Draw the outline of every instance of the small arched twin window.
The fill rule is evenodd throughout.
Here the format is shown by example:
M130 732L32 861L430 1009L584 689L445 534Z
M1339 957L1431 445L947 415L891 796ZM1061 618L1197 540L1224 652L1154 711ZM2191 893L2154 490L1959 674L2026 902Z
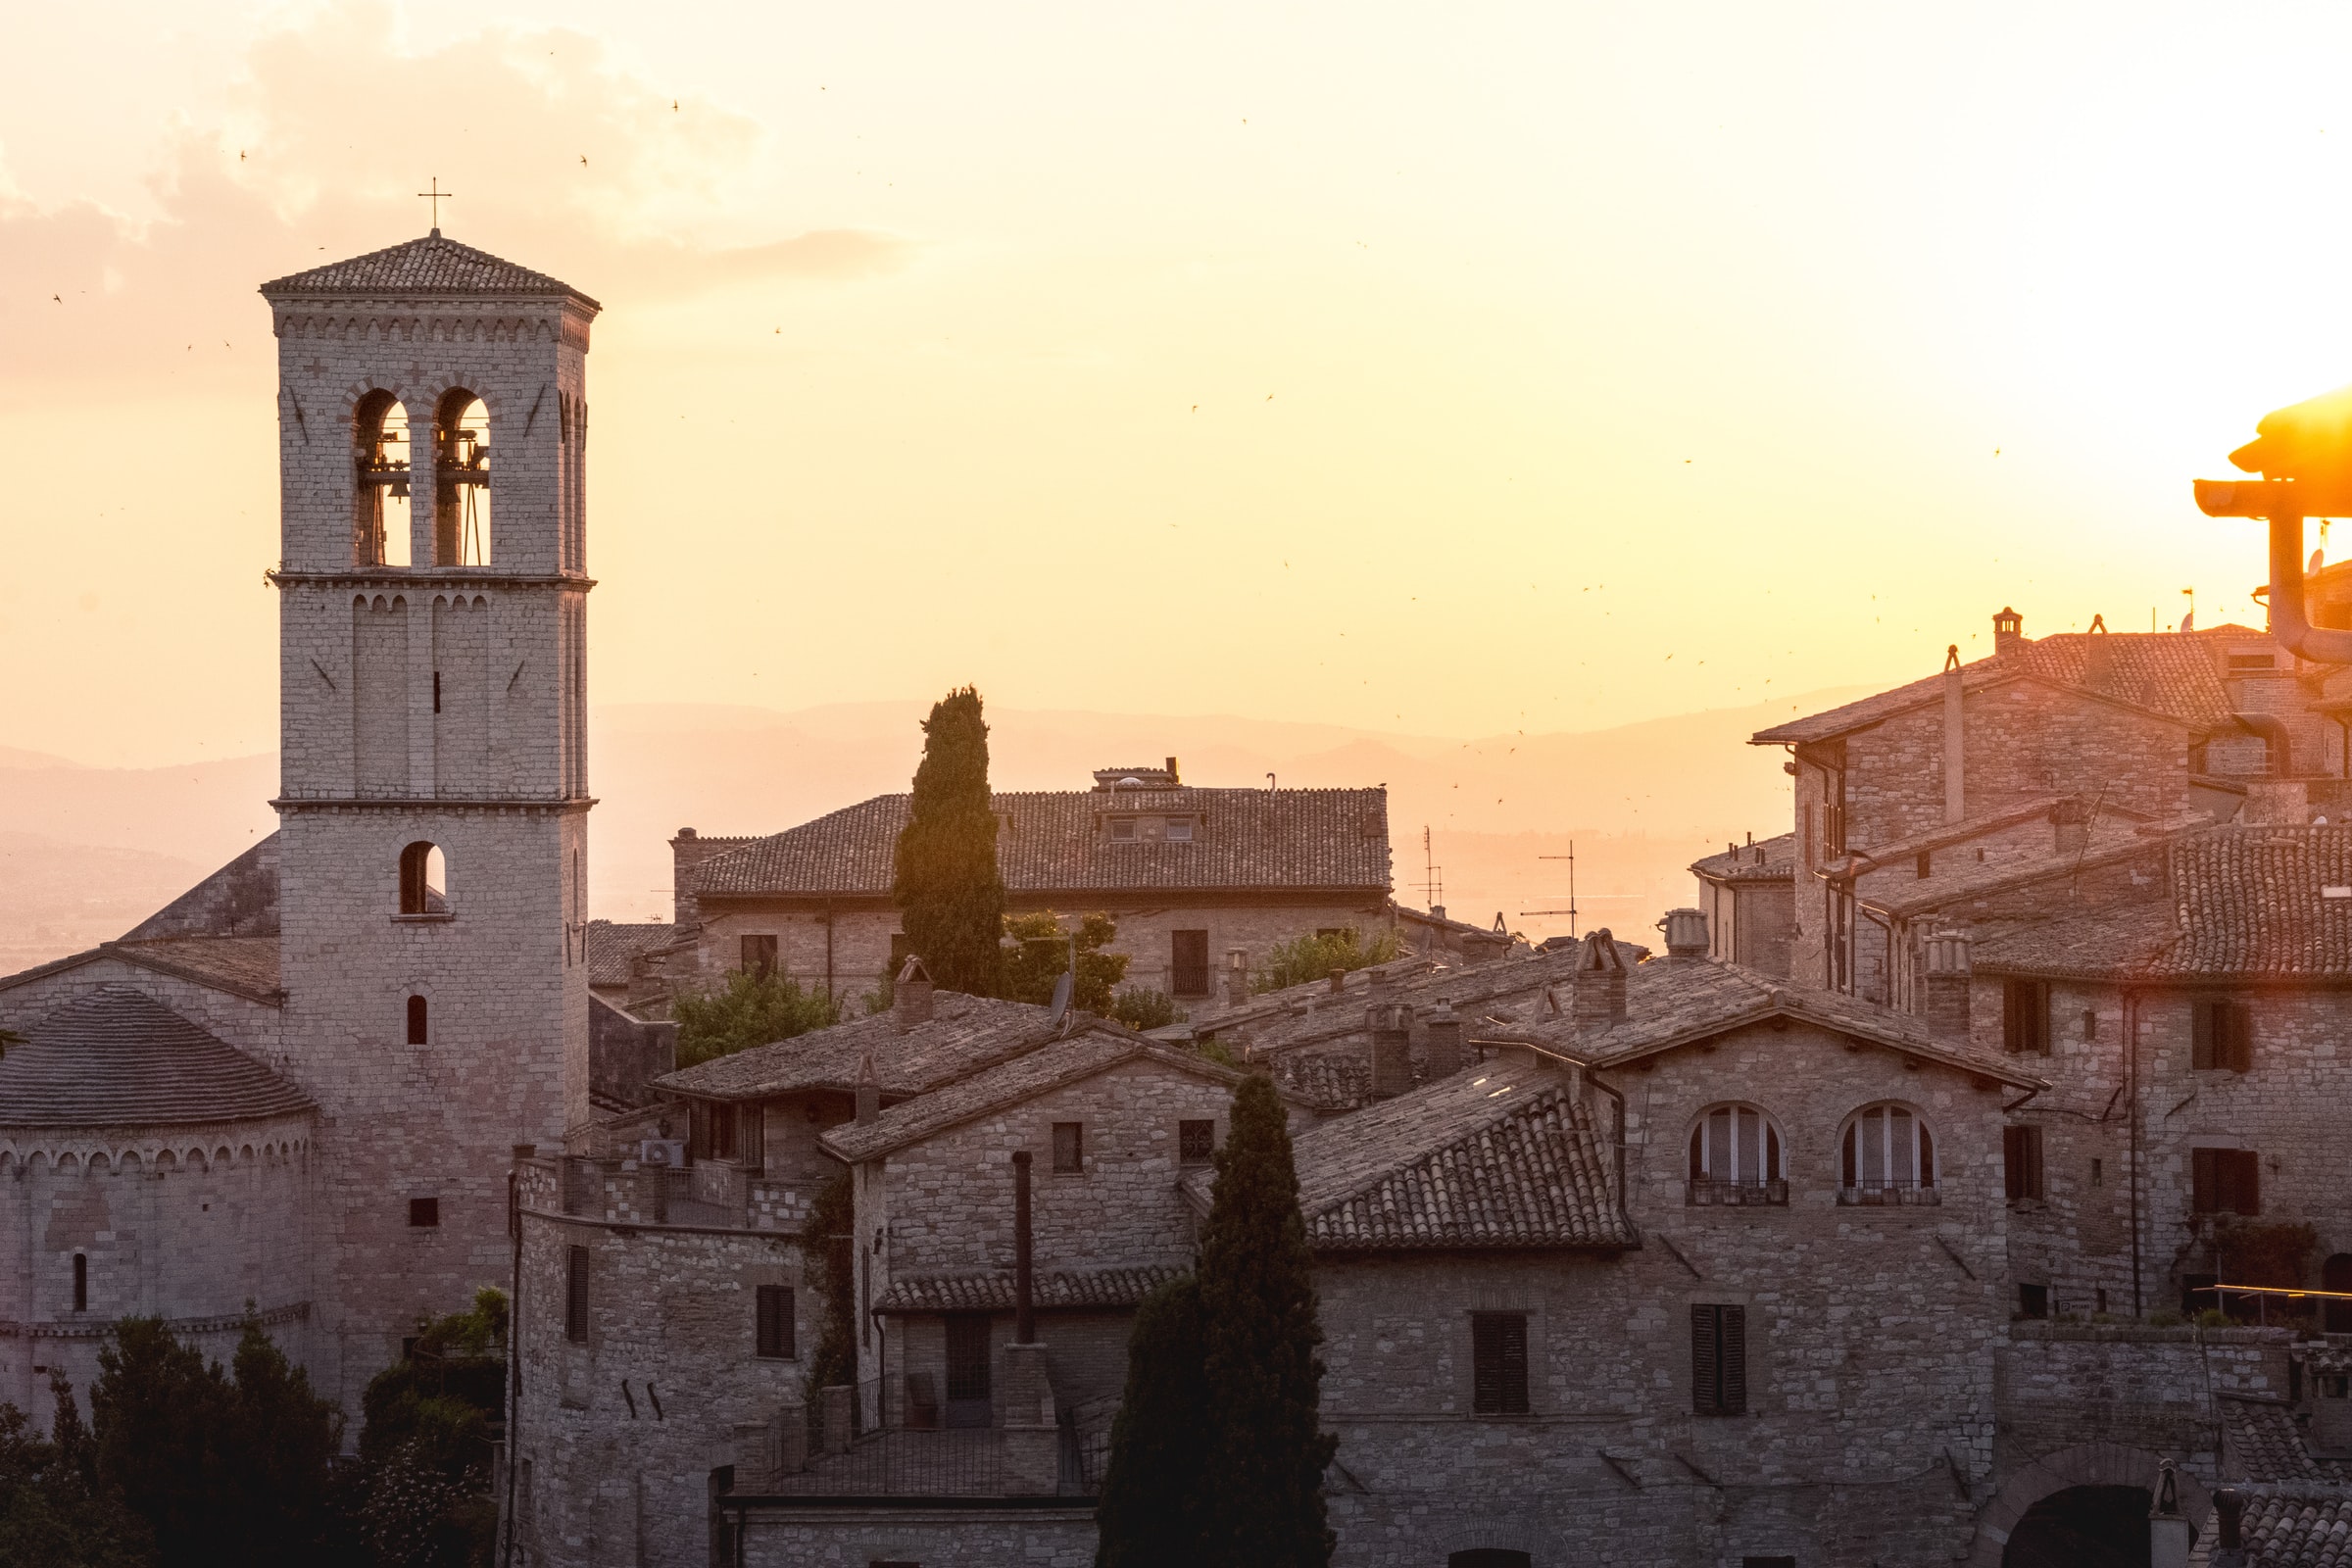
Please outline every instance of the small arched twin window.
M1925 1121L1906 1106L1891 1102L1867 1106L1848 1122L1841 1140L1840 1202L1880 1205L1936 1201L1936 1155L1933 1136Z
M399 913L410 916L448 915L446 858L439 847L427 841L416 841L402 849L399 860Z
M1759 1108L1746 1104L1727 1104L1705 1111L1692 1131L1689 1152L1689 1200L1693 1203L1786 1203L1787 1190L1780 1132Z
M1753 1104L1728 1103L1705 1110L1693 1126L1689 1143L1687 1201L1693 1205L1784 1204L1789 1200L1783 1138L1772 1118ZM1838 1202L1850 1205L1936 1203L1936 1144L1927 1123L1908 1106L1884 1102L1864 1107L1849 1119L1840 1134Z

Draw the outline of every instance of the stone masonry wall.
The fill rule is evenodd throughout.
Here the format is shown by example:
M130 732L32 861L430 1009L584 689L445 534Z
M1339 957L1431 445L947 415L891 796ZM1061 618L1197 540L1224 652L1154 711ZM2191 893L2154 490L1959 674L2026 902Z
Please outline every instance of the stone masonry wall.
M2286 1329L2155 1329L2140 1325L2019 1324L1995 1360L1999 1463L2004 1473L2041 1455L2086 1443L2110 1441L2185 1458L2208 1481L2218 1477L2221 1420L2216 1397L2233 1395L2283 1398L2289 1389Z
M0 1026L27 1033L54 1008L104 986L130 986L242 1052L288 1076L289 1057L282 1041L281 1007L164 974L120 958L103 957L0 989Z

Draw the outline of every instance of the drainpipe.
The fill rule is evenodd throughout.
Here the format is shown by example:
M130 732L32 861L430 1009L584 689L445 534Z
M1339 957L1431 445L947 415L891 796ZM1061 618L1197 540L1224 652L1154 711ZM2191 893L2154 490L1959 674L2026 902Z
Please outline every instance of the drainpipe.
M2140 1189L2141 1185L2141 1107L2138 1081L2138 995L2127 987L2123 993L2124 1029L2126 1044L2126 1071L2130 1155L2129 1167L2133 1312L2135 1321L2145 1314L2142 1291Z
M2296 479L2280 479L2229 481L2195 480L2195 496L2201 511L2213 516L2263 516L2269 523L2270 583L2267 598L2269 627L2273 639L2307 661L2340 665L2352 664L2352 631L2314 628L2306 615L2303 549L2305 514ZM2324 496L2336 485L2318 487Z
M1626 1137L1627 1110L1625 1097L1621 1091L1599 1079L1595 1071L1588 1065L1585 1072L1586 1081L1611 1098L1614 1103L1614 1163L1616 1182L1616 1200L1622 1222L1629 1234L1635 1231L1628 1201Z
M1015 1210L1014 1214L1016 1315L1014 1343L1024 1345L1036 1344L1033 1296L1033 1242L1030 1151L1024 1150L1013 1152Z
M2289 732L2285 721L2276 713L2234 712L2230 716L2232 721L2243 729L2260 737L2265 742L2267 766L2270 776L2284 778L2293 772Z
M1944 822L1953 823L1963 820L1965 815L1965 776L1963 696L1963 673L1956 644L1948 646L1942 680Z
M512 1274L509 1303L509 1343L508 1412L506 1425L507 1472L505 1535L501 1563L512 1568L515 1546L520 1382L521 1315L520 1277L522 1217L519 1192L520 1162L537 1157L534 1145L514 1145L509 1181L509 1215L512 1243Z

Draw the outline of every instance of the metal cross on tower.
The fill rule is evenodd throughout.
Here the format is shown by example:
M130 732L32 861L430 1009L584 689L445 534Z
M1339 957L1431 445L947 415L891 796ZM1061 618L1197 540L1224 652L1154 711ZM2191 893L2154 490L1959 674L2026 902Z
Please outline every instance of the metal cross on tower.
M433 233L438 234L438 200L449 199L455 194L438 191L437 174L428 181L431 187L427 192L416 193L420 199L430 199L432 215L431 223Z

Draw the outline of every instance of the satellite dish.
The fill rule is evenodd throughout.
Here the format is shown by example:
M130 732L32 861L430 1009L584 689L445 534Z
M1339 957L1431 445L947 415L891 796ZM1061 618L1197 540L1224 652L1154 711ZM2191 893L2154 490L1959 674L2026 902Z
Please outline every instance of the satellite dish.
M1073 994L1074 975L1065 969L1056 979L1053 995L1049 1023L1057 1024L1065 1018L1069 1010Z

